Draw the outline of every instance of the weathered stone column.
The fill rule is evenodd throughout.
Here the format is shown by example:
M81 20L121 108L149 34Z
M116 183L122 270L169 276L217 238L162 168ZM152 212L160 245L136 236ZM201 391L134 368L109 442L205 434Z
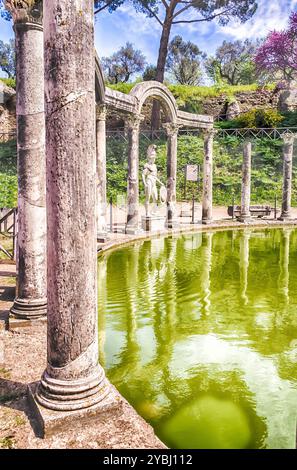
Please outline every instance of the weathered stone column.
M246 229L242 231L240 238L240 263L239 261L240 269L240 275L241 295L244 305L247 305L249 300L247 295L248 283L249 256L249 249L251 233L250 229Z
M292 167L293 149L295 136L291 134L287 133L282 136L284 141L283 150L283 179L282 202L282 209L281 214L278 220L282 220L283 221L291 218L291 202L292 180Z
M126 127L128 134L128 184L128 200L126 233L135 234L140 231L139 228L139 132L141 121L143 120L143 116L139 115L131 115L126 123Z
M204 315L210 315L211 300L210 302L211 290L211 278L210 280L212 265L212 243L213 233L207 232L202 234L202 238L201 257L202 261L201 284L201 289L204 294L202 301L201 310Z
M17 122L17 154L18 188L18 232L17 259L18 285L17 296L11 309L11 317L26 319L35 319L46 315L46 218L45 195L45 130L44 107L44 73L43 50L42 2L28 2L6 1L6 7L13 15L16 44L16 54L17 102L16 106Z
M48 331L47 366L35 395L35 403L39 410L37 416L42 416L45 433L53 416L44 409L73 412L67 418L76 417L75 410L94 408L108 394L110 389L103 370L98 363L96 224L96 169L94 51L93 1L68 0L45 0L44 5L46 135L47 210L48 308ZM55 413L55 421L61 415L65 420L65 413Z
M174 123L165 123L163 126L167 134L167 215L166 224L167 228L174 228L178 226L178 221L176 215L176 185L177 163L177 142L179 126Z
M213 141L215 133L214 129L206 129L204 132L204 154L203 177L203 183L202 206L202 224L210 224L212 221L212 194L213 190L212 186L213 176Z
M107 238L106 209L106 136L106 109L105 105L98 105L96 108L96 140L97 162L97 241L105 241Z
M241 211L239 220L242 222L247 222L250 218L250 207L251 185L251 163L252 145L250 141L245 141L243 147L243 153L242 176L241 201Z
M281 234L280 246L279 261L279 272L278 287L279 295L283 297L285 304L289 304L289 273L290 251L290 240L292 228L284 228Z

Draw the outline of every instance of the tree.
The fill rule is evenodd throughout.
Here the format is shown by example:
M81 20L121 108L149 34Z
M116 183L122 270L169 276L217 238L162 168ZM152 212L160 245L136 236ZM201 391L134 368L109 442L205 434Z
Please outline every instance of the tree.
M15 41L11 38L8 43L4 43L1 39L0 42L0 68L7 74L9 78L15 78L16 72L15 48Z
M210 57L206 60L205 65L206 71L210 78L216 83L223 81L231 85L246 84L250 84L255 82L259 76L257 73L253 58L260 44L260 40L251 40L247 39L243 41L238 40L233 42L223 41L222 45L217 49L214 57Z
M201 70L201 59L206 56L201 52L198 46L190 41L184 42L181 36L175 36L169 45L168 54L166 64L166 68L173 76L177 83L185 85L193 86L198 84L202 75Z
M293 12L290 16L288 29L277 32L276 30L269 33L265 41L258 50L255 59L255 63L258 70L265 73L272 73L276 79L281 78L290 81L297 78L297 13Z
M257 4L256 0L130 0L133 4L136 10L145 14L150 18L154 18L162 29L158 55L156 80L160 82L164 82L164 76L167 58L169 42L172 27L179 24L190 24L214 20L216 19L221 25L225 25L234 17L243 23L253 16L257 8ZM152 129L157 129L159 126L159 120L160 112L159 101L154 102L152 117Z
M145 69L142 77L143 81L147 81L154 80L156 79L156 75L157 69L155 65L147 65L147 67Z
M127 42L121 49L113 54L109 57L103 57L101 62L105 73L106 78L109 83L115 84L121 82L128 82L133 74L143 72L146 62L145 58L140 50L134 50L132 43Z

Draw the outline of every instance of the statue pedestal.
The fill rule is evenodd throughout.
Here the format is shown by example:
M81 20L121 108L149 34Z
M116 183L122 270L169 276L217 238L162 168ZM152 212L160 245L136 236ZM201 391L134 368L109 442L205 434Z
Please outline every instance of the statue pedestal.
M165 231L165 221L166 217L165 216L157 215L154 215L150 216L143 216L142 219L142 229L147 232Z

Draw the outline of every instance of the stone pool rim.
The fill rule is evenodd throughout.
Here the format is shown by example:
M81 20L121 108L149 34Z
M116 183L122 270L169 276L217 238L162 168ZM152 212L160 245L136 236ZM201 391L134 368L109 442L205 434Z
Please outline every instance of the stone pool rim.
M214 221L210 224L205 225L201 224L189 225L181 226L175 229L167 229L156 232L145 232L131 235L123 234L119 234L123 237L117 238L118 233L112 233L113 238L102 244L98 244L100 248L97 248L97 257L98 259L106 253L122 248L128 247L138 241L142 241L173 236L188 234L194 235L200 233L251 229L266 229L289 228L287 227L297 228L297 218L294 219L283 221L273 219L263 220L252 220L244 224L240 222L224 220L225 221Z

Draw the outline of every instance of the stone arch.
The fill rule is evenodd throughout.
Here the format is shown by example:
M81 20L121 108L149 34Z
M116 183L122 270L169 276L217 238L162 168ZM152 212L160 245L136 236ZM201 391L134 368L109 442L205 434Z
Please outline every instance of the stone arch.
M97 53L95 50L95 91L96 103L99 104L103 104L105 101L105 90L104 75L101 66L99 58Z
M164 84L156 81L145 81L147 82L142 82L134 86L128 95L135 97L137 102L135 110L137 114L141 114L141 110L143 105L147 98L153 98L159 101L163 104L166 116L166 120L169 122L176 123L178 119L178 110L177 106L176 101L173 95Z

